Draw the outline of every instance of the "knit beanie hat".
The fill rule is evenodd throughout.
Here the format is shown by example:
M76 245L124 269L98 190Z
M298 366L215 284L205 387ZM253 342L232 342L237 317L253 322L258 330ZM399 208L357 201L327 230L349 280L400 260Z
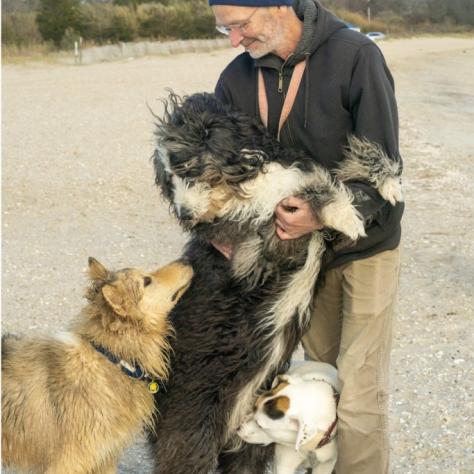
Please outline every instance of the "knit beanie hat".
M267 7L285 5L290 6L293 4L293 0L209 0L209 6L218 5L224 5L256 7Z

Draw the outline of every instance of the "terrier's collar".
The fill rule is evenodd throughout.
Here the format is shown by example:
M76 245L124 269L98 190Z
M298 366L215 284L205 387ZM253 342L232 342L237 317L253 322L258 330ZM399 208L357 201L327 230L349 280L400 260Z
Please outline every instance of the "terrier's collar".
M166 389L165 383L162 379L158 379L149 375L143 370L141 366L137 364L133 365L122 359L121 359L114 355L105 348L90 340L92 347L108 359L112 363L119 366L122 372L132 379L147 381L147 388L152 393L156 393L160 390Z
M333 433L336 426L337 425L338 417L337 412L336 415L335 419L324 434L322 439L318 442L317 448L323 447L324 446L334 439L334 435ZM325 380L321 380L324 381L330 385L333 391L333 395L335 400L336 408L337 409L339 403L340 397L340 395L336 390L334 386Z
M338 420L338 416L336 411L336 416L334 420L328 428L322 435L318 434L312 439L308 441L305 445L306 449L318 449L324 446L334 439L335 437L334 431L336 427ZM324 379L315 379L312 381L322 382L326 383L331 386L336 406L336 410L339 403L340 395L335 388L331 383Z

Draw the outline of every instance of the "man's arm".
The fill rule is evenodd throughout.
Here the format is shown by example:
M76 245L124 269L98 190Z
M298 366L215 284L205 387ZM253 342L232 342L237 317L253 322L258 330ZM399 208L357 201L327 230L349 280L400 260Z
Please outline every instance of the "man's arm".
M401 162L398 145L398 114L394 91L394 85L392 76L380 51L374 43L361 47L354 61L352 78L349 90L349 105L354 127L353 134L361 138L365 138L380 145L390 158ZM321 229L321 225L317 221L311 211L309 205L300 199L292 197L292 205L298 209L289 213L283 201L276 207L276 220L278 237L284 240L300 237L306 233ZM374 188L367 183L359 182L347 183L354 197L354 204L365 220L369 220L373 216L387 203Z
M398 143L399 133L398 113L394 90L394 81L381 52L377 46L372 43L361 47L354 60L352 76L349 92L349 104L353 125L353 134L360 138L365 138L380 145L387 155L392 159L401 162ZM368 184L360 182L355 182L347 184L354 196L354 204L365 219L369 219L379 211L387 202Z

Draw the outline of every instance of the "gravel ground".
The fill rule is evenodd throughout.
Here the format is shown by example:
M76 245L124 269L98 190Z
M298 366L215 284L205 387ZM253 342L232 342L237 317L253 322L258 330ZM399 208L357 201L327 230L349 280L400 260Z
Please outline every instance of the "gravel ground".
M219 72L236 53L230 49L209 53L184 54L85 66L43 65L3 66L3 162L3 212L2 295L3 331L31 334L46 333L65 327L81 308L87 258L91 254L110 267L137 266L152 269L178 256L185 239L169 216L154 187L150 159L153 147L153 118L147 106L159 113L166 86L181 94L212 89ZM465 474L474 472L472 416L474 243L468 236L474 229L474 97L471 85L474 74L474 38L421 38L380 43L396 78L401 122L401 148L405 163L406 214L404 218L403 265L398 316L393 352L391 414L392 434L392 471L396 474ZM139 441L122 458L120 474L139 474L151 471L144 443Z

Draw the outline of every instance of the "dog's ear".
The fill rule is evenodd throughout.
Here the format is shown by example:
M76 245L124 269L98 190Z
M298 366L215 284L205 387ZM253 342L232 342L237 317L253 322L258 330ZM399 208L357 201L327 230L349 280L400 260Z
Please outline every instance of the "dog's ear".
M102 293L104 297L108 303L114 311L114 312L120 316L127 317L127 312L125 306L125 302L117 288L111 285L105 285L102 289Z
M282 373L284 374L278 374L273 381L272 384L271 388L273 389L279 385L283 384L288 385L294 383L295 378L287 373Z
M282 395L268 400L264 402L263 406L263 410L266 416L274 420L280 419L284 417L288 410L290 405L290 399L286 396Z
M294 423L298 426L298 430L297 435L295 446L296 451L298 451L304 446L313 441L318 432L317 427L315 423L305 419L303 415L299 413L299 415L290 417L290 423Z
M91 279L91 280L98 281L96 280L102 281L106 280L108 277L109 272L108 271L101 263L94 258L93 257L89 257L88 261L89 269L89 275Z

